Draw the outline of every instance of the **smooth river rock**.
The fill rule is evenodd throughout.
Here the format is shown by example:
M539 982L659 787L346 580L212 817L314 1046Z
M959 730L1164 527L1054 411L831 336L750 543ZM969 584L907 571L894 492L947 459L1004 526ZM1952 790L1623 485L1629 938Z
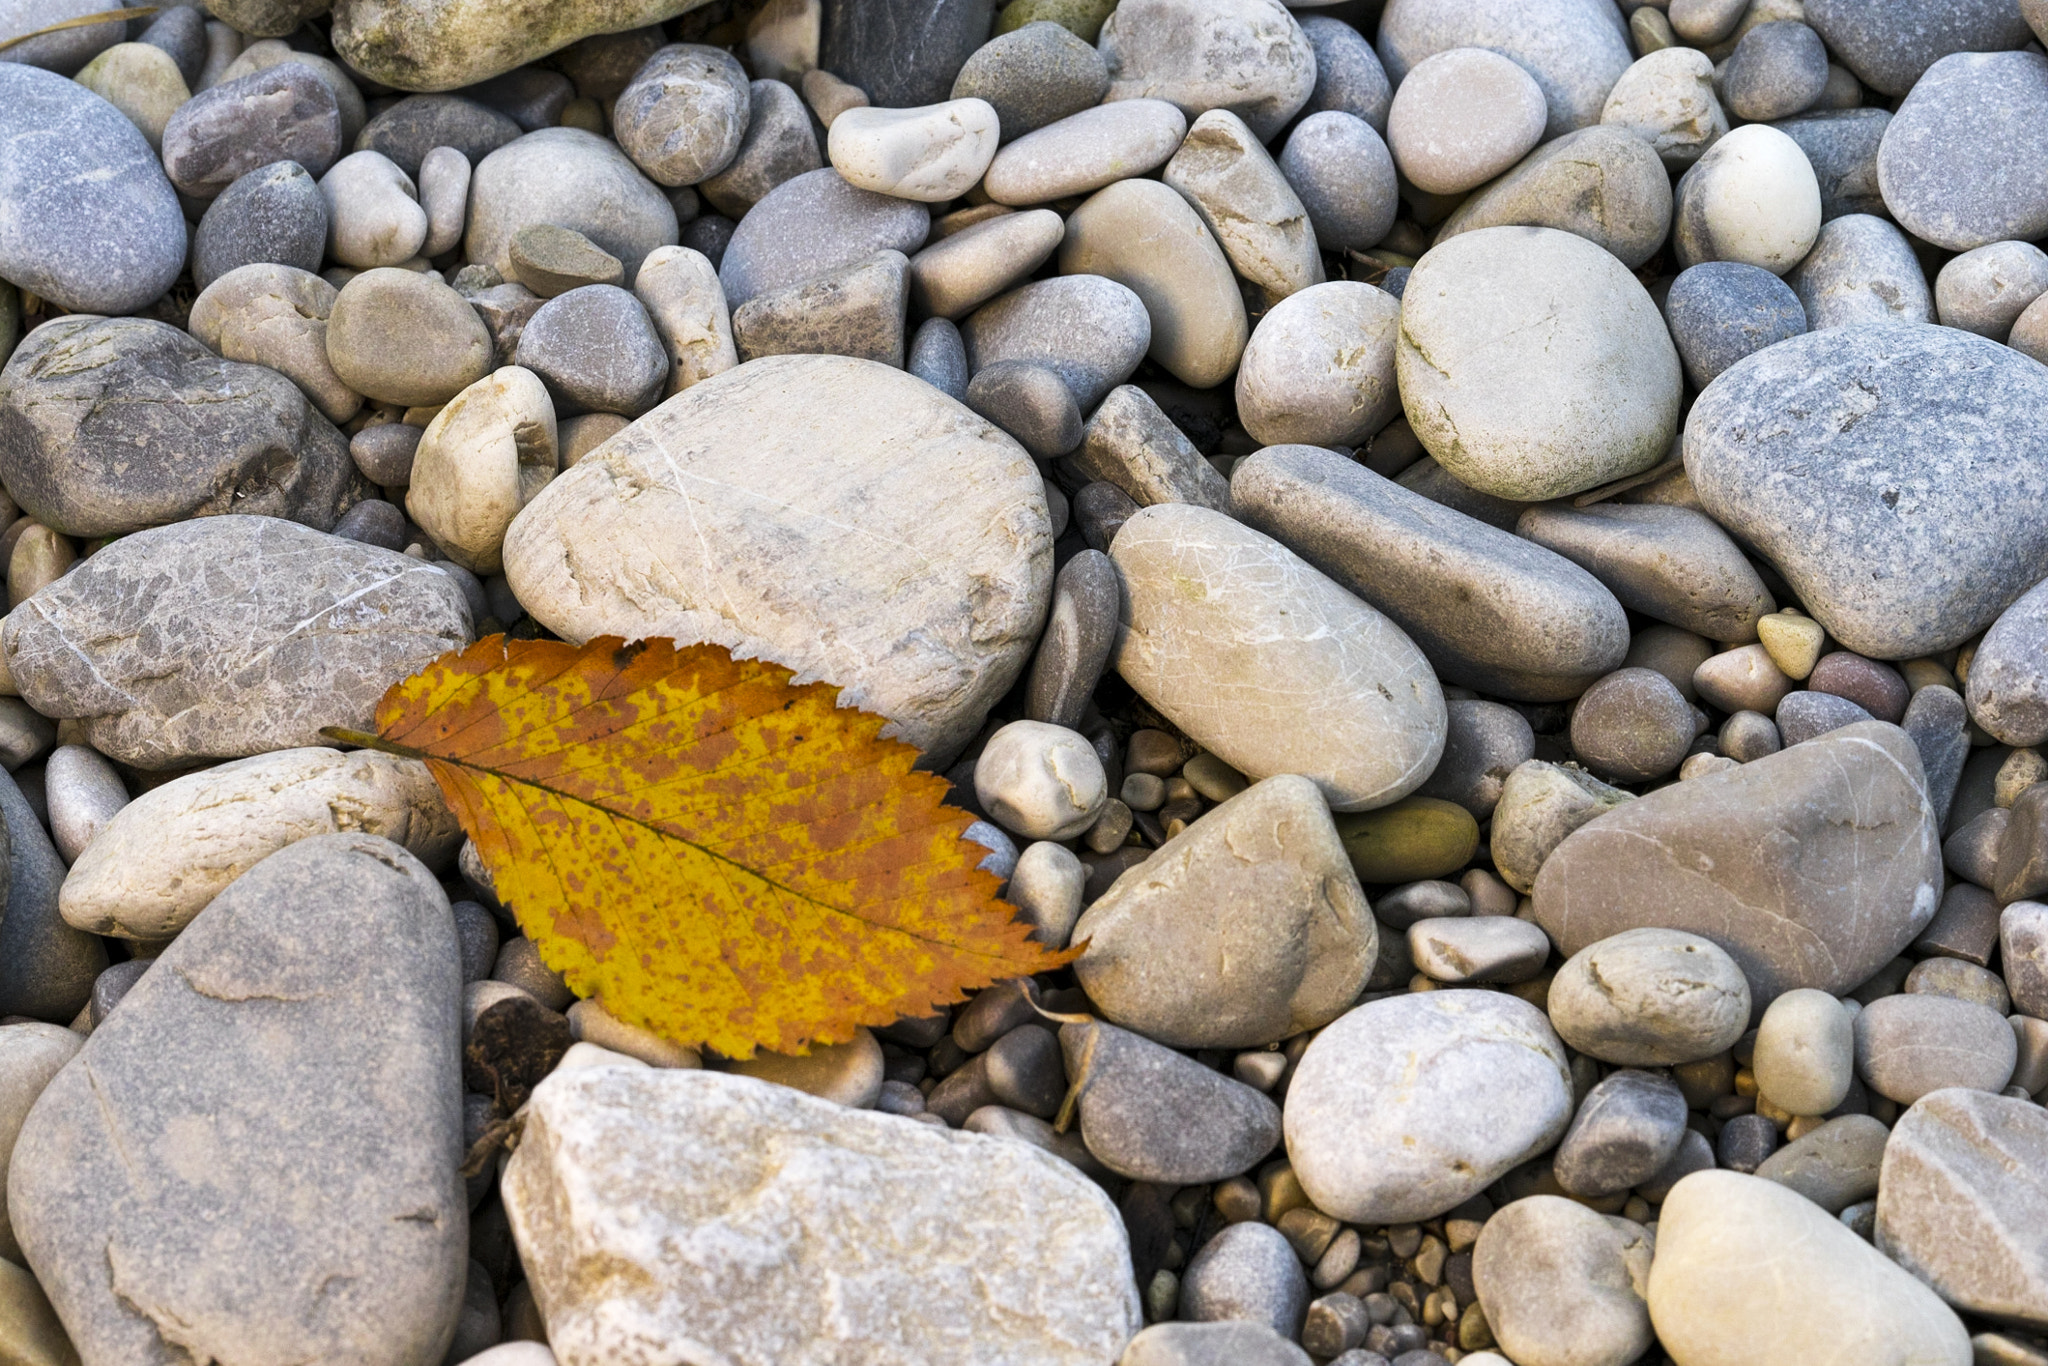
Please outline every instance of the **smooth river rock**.
M1736 363L1708 385L1685 424L1684 459L1693 489L1710 516L1772 560L1808 611L1847 649L1878 659L1904 659L1938 652L1970 638L2048 572L2048 524L2036 515L2048 493L2048 435L2036 418L2048 398L2048 370L1996 342L1955 329L1889 321L1796 336Z
M350 67L373 80L404 91L444 91L485 81L589 36L622 32L655 24L696 7L704 0L558 0L546 4L508 8L491 0L444 0L427 6L404 0L337 0L331 39L337 52Z
M1052 546L1043 480L1023 448L988 422L904 371L841 356L781 356L752 361L695 385L626 429L553 482L514 519L503 544L504 571L521 605L558 635L578 641L605 634L713 642L764 656L847 689L847 699L889 716L901 737L945 760L965 744L1028 663L1052 595Z
M1544 92L1548 113L1544 136L1551 139L1599 122L1606 97L1632 60L1627 31L1618 8L1601 0L1389 0L1380 17L1377 48L1389 78L1397 85L1415 65L1437 53L1456 48L1483 48L1505 55L1529 72Z
M1812 987L1835 994L1851 990L1900 953L1932 919L1942 888L1940 843L1917 750L1906 733L1886 722L1857 723L1738 767L1655 790L1574 830L1544 862L1534 884L1534 916L1568 955L1622 931L1648 926L1698 933L1726 950L1741 968L1759 1008L1793 987Z
M1161 504L1138 511L1119 531L1109 553L1123 578L1122 634L1111 661L1127 682L1199 744L1253 780L1293 772L1314 779L1333 811L1359 811L1387 805L1420 787L1441 757L1447 723L1442 693L1425 657L1399 627L1271 538L1219 512L1189 504Z

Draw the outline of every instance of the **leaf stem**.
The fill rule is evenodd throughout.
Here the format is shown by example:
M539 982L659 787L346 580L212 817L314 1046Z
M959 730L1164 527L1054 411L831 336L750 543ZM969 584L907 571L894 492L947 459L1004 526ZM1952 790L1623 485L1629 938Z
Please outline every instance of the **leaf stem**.
M377 734L340 727L323 727L320 732L322 737L339 742L407 758L422 759L428 757L424 751L390 741Z

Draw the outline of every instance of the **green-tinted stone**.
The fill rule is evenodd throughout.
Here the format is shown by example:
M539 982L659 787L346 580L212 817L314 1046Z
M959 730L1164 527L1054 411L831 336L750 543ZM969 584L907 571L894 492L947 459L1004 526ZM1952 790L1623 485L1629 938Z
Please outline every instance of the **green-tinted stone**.
M1116 7L1116 0L1011 0L998 15L993 36L1001 36L1034 22L1048 21L1060 24L1088 43L1096 43L1102 25Z
M1465 868L1478 849L1479 827L1471 813L1455 803L1428 797L1411 797L1372 811L1336 815L1337 830L1361 883L1388 884L1443 877Z

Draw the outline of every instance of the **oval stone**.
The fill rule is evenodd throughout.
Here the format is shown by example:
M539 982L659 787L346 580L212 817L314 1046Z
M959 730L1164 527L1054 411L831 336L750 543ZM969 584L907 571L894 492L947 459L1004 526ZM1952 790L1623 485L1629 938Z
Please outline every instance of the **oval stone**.
M1934 63L1915 83L1884 132L1877 156L1878 178L1886 209L1911 233L1950 251L1966 251L2003 239L2035 240L2048 233L2048 58L2034 52L1957 52Z
M614 143L576 127L552 127L533 132L491 152L476 165L470 187L465 259L494 267L505 279L515 278L510 257L511 240L524 227L544 222L577 231L622 262L626 285L630 287L644 258L656 248L677 243L677 218L669 200Z
M1326 577L1278 542L1208 507L1170 503L1144 508L1124 523L1109 551L1123 579L1122 634L1111 661L1126 681L1196 742L1254 780L1291 772L1314 779L1333 811L1359 811L1387 805L1420 787L1441 756L1447 724L1442 692L1423 655L1397 625Z
M1632 60L1627 31L1617 7L1602 0L1389 0L1380 16L1378 50L1388 76L1397 87L1412 67L1440 52L1463 47L1484 48L1508 57L1529 72L1543 90L1549 114L1543 136L1550 139L1599 122L1606 97Z
M1773 561L1804 606L1845 648L1877 659L1902 659L1937 653L1981 631L2015 598L2048 575L2048 523L2037 514L2048 494L2048 433L2037 419L2048 402L2048 369L1995 342L1954 329L1890 321L1793 337L1730 366L1702 392L1687 420L1683 455L1693 488L1707 513Z
M845 687L847 698L895 721L891 732L945 760L958 751L1026 666L1051 598L1052 547L1043 481L1024 449L984 419L899 369L848 357L791 355L752 361L697 384L621 432L549 485L513 522L503 544L505 571L519 602L551 631L577 642L601 634L716 642Z

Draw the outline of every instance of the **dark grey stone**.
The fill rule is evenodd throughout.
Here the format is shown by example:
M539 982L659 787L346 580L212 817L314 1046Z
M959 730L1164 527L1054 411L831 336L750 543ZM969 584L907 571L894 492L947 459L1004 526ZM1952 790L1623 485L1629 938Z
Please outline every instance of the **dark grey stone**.
M151 959L129 959L109 966L98 974L93 983L88 1006L88 1020L92 1028L97 1029L153 963Z
M288 379L267 367L223 360L185 332L152 319L61 317L29 334L0 375L0 478L19 507L61 534L84 537L116 535L188 518L235 512L280 516L325 530L368 491L349 456L348 443Z
M1731 114L1744 120L1765 121L1783 118L1805 111L1819 99L1827 84L1828 54L1819 34L1805 24L1791 20L1760 24L1744 34L1728 61L1720 87Z
M116 762L157 769L323 743L321 726L372 729L374 705L390 685L471 638L470 617L460 590L448 575L422 561L268 517L205 517L124 537L91 556L6 619L0 642L23 698L46 717L80 719L83 740Z
M1497 804L1508 773L1535 756L1534 730L1521 712L1502 703L1470 699L1454 699L1446 701L1447 725L1443 758L1415 795L1451 801L1465 807L1477 820L1486 821ZM1375 912L1385 921L1384 904L1375 903Z
M1067 1075L1081 1088L1080 1131L1089 1151L1109 1169L1130 1179L1180 1185L1217 1181L1249 1170L1275 1148L1281 1137L1280 1111L1268 1097L1177 1052L1130 1031L1093 1021L1063 1025L1059 1031Z
M1670 680L1655 670L1631 666L1607 675L1585 690L1573 708L1569 732L1572 750L1577 760L1598 777L1614 783L1640 783L1665 776L1675 771L1684 760L1695 733L1694 710Z
M494 970L501 942L498 922L492 912L478 902L464 900L451 903L451 909L457 934L464 983L488 979Z
M184 268L187 227L178 200L153 150L136 126L106 101L67 78L18 62L0 62L0 203L0 277L72 311L118 315L140 311L162 295Z
M395 551L403 550L407 542L406 515L392 503L373 498L357 503L341 516L332 529L332 534L342 538Z
M1799 144L1815 173L1821 196L1823 222L1852 213L1884 214L1877 167L1878 148L1893 115L1882 108L1859 108L1806 114L1773 124Z
M969 407L1010 434L1037 459L1052 459L1074 450L1081 442L1083 429L1080 410L1071 391L1056 372L1042 365L1026 361L1006 361L980 368L967 386L965 401Z
M393 422L362 428L350 441L351 455L359 471L371 482L385 488L403 488L409 486L411 470L423 427Z
M720 214L703 214L680 229L679 244L698 251L707 257L715 270L720 266L725 252L737 228L735 221Z
M925 205L850 186L835 170L828 167L797 176L774 189L749 211L732 234L718 269L729 307L736 310L757 295L801 282L888 250L912 254L927 240L930 215Z
M4 822L4 836L0 836L0 868L6 879L4 900L0 900L0 1014L26 1016L66 1025L89 1003L95 980L107 966L107 952L99 937L71 927L59 915L58 893L67 871L48 835L12 776L0 774L0 822Z
M302 62L287 62L201 91L174 113L163 129L162 162L172 184L185 194L204 200L217 196L243 174L278 161L295 161L316 179L325 174L341 153L341 112L335 95L318 70Z
M1781 278L1757 266L1731 261L1702 262L1685 270L1673 281L1664 301L1664 316L1692 386L1702 389L1737 361L1807 330L1806 314L1794 290Z
M1098 50L1058 23L1040 20L990 40L968 57L951 86L950 99L981 98L994 107L999 119L999 141L1006 142L1096 105L1109 88L1108 67Z
M456 92L462 96L509 118L524 132L557 125L564 107L575 94L573 82L560 72L533 66L523 66Z
M246 172L210 203L194 234L192 269L195 290L203 291L217 279L240 266L257 263L278 263L317 274L324 258L328 228L327 204L314 178L294 161L282 161Z
M1072 728L1077 726L1100 679L1117 635L1121 593L1120 579L1111 561L1099 550L1083 550L1062 566L1057 576L1047 623L1030 671L1026 691L1026 714L1029 719Z
M1686 424L1683 458L1694 490L1706 512L1772 561L1807 609L1847 648L1879 660L1937 653L1974 635L2048 572L2048 524L2037 515L2048 493L2048 433L2037 420L2048 399L2048 369L1997 343L1958 330L1906 323L1878 323L1805 334L1750 357L1721 374L1697 399Z
M2001 909L1988 889L1960 881L1950 884L1932 922L1910 947L1913 953L1922 957L1951 957L1986 967L1999 940ZM2010 989L2014 960L2009 953L2004 964Z
M178 5L163 10L149 24L137 41L156 47L172 57L189 89L197 84L209 52L205 25L207 13L195 5Z
M589 285L570 291L544 303L525 325L517 346L516 364L531 370L545 382L561 414L588 411L613 412L633 419L657 404L668 373L667 356L642 304L626 290L610 285Z
M10 1161L9 1217L83 1359L162 1366L193 1359L337 1360L361 1352L367 1323L390 1360L439 1361L463 1297L466 1234L459 1065L459 965L447 900L427 870L400 846L374 836L328 835L295 842L239 878L192 922L39 1098ZM223 1192L232 1192L232 1232L223 1224Z
M906 363L908 371L957 401L965 401L969 372L965 345L958 327L946 318L930 318L919 325L911 340Z
M364 126L351 151L374 150L384 155L417 181L423 158L433 147L446 146L461 151L474 167L487 155L521 137L522 126L506 114L459 94L417 94L406 96L379 113Z
M502 282L463 295L483 321L492 338L494 366L512 365L525 328L546 300L518 282ZM411 459L408 455L406 467L409 473Z
M1401 471L1396 481L1402 487L1429 501L1442 505L1480 522L1511 533L1520 517L1532 504L1501 498L1472 488L1462 483L1442 468L1437 461L1426 456L1411 463ZM1405 288L1405 277L1400 283Z
M773 354L844 355L901 368L905 362L908 289L908 259L900 252L886 249L867 258L782 287L761 292L732 312L734 342L742 362Z
M810 113L796 90L778 80L754 80L749 87L749 119L737 152L723 170L698 184L697 189L718 213L736 221L781 184L824 166ZM715 268L721 255L706 251Z
M1991 807L1978 813L1949 834L1943 844L1943 862L1950 871L1972 883L1988 888L1995 882L1999 850L2011 817L2010 808Z
M1754 1113L1734 1116L1722 1126L1717 1147L1717 1159L1720 1167L1747 1174L1753 1173L1778 1147L1778 1129L1769 1119Z
M2033 36L2013 0L1948 0L1931 5L1908 0L1811 0L1805 7L1806 18L1837 58L1865 84L1887 96L1905 95L1938 59L1960 52L1986 53L2023 47Z
M1785 744L1772 718L1755 711L1743 710L1733 713L1723 724L1718 734L1719 753L1740 763L1747 763L1780 751Z
M1068 275L1032 282L993 299L971 313L961 326L971 371L1006 360L1030 360L1050 367L1065 381L1084 413L1093 411L1113 388L1129 379L1150 347L1152 333L1150 316L1138 295L1120 283L1096 275Z
M1139 512L1138 505L1115 484L1098 480L1085 485L1073 495L1071 506L1073 520L1088 548L1106 554L1123 524Z
M1906 231L1948 250L1962 252L2002 240L2032 240L2048 235L2048 122L2048 58L2034 52L1960 52L1937 61L1913 87L1886 128L1877 156L1884 205Z
M1391 84L1377 54L1363 34L1351 24L1330 16L1309 14L1299 17L1299 23L1315 54L1316 80L1311 95L1301 111L1303 119L1323 111L1343 112L1361 119L1383 137L1392 98Z
M1290 1341L1299 1336L1309 1297L1309 1289L1299 1261L1287 1239L1273 1226L1253 1220L1226 1226L1195 1254L1182 1275L1178 1310L1181 1320L1196 1322L1231 1320L1263 1324Z
M824 0L820 66L867 93L873 106L891 108L916 107L944 101L965 61L987 40L995 10L995 0Z
M1290 134L1276 162L1308 214L1320 248L1325 251L1362 250L1378 244L1391 229L1400 206L1398 177L1391 154L1379 134L1361 119L1344 111L1324 110L1302 119Z
M1052 1030L1041 1024L1029 1023L1002 1035L982 1056L989 1088L1000 1104L1045 1119L1055 1118L1068 1088L1060 1045Z
M1915 691L1900 723L1917 747L1926 776L1929 799L1938 825L1945 822L1970 750L1967 709L1962 698L1952 689L1942 685L1930 685Z
M1795 745L1842 727L1874 719L1865 708L1848 699L1810 690L1796 690L1786 694L1776 707L1775 722L1785 745Z
M1560 701L1577 696L1594 680L1622 664L1630 639L1622 605L1593 575L1559 555L1432 501L1320 447L1288 445L1266 448L1237 465L1231 483L1233 507L1241 520L1273 537L1394 620L1419 646L1443 679L1495 696L1527 701Z
M448 1362L463 1362L503 1340L499 1301L488 1270L472 1259L467 1264L462 1304L456 1321L454 1335L446 1356Z

